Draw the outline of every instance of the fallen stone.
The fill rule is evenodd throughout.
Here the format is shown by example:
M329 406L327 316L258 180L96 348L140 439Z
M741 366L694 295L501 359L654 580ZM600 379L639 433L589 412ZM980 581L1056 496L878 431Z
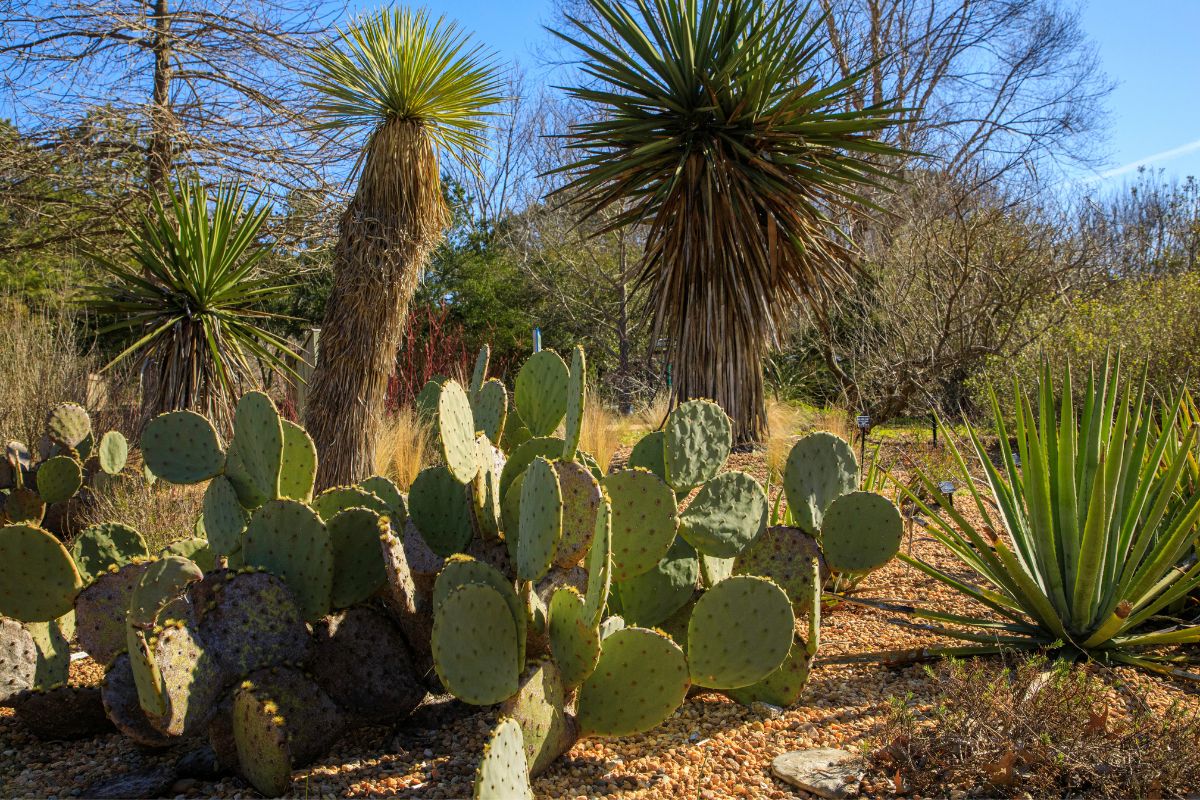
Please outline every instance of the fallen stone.
M860 783L863 775L861 758L856 754L845 750L829 748L795 751L779 755L772 761L772 772L778 778L805 791L833 800L841 800L858 796Z
M753 701L750 706L751 711L760 717L773 719L781 717L783 713L783 708L761 701Z
M143 771L129 772L107 780L96 783L86 788L81 792L82 796L96 800L112 800L162 797L176 781L177 775L173 766L163 764Z

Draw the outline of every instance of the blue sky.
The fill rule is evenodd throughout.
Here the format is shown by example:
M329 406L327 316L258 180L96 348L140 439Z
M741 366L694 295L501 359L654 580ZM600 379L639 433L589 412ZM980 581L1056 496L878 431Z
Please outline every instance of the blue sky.
M1146 161L1148 167L1164 169L1168 177L1200 176L1200 70L1196 57L1200 44L1200 0L1091 0L1081 5L1083 27L1096 43L1106 72L1118 85L1109 99L1111 122L1107 164L1094 175L1080 175L1079 179L1100 186L1119 186L1135 177L1136 164ZM431 11L457 19L502 55L531 65L535 48L549 37L541 26L550 19L550 0L435 0L427 4ZM375 4L366 0L351 0L351 7L372 8Z

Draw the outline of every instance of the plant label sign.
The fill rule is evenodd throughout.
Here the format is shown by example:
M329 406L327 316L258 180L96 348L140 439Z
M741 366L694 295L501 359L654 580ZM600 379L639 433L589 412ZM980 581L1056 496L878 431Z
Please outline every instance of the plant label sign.
M865 431L870 429L871 426L870 415L858 415L856 419L857 425L858 428Z

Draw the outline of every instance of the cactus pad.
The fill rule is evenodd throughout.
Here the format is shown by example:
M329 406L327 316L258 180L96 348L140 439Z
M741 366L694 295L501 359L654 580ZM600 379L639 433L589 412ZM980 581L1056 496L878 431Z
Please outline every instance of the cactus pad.
M275 405L264 392L252 391L243 395L237 404L234 421L234 438L231 449L236 450L247 477L253 482L258 492L269 499L280 498L280 475L285 446L283 424Z
M663 722L682 704L689 686L688 665L683 652L670 638L658 632L642 628L628 627L613 633L603 640L601 657L596 669L580 689L577 701L579 723L582 735L609 736L624 736L646 731Z
M432 670L431 642L432 618L432 608L431 591L419 591L413 576L404 544L385 523L380 525L380 548L388 580L388 590L385 601L411 648L414 656L414 665L420 675L428 675ZM424 545L419 534L415 534L410 541Z
M281 579L269 573L225 569L208 573L202 581L190 587L190 600L196 611L196 622L199 635L219 659L221 670L226 675L241 676L257 669L284 663L306 662L310 655L311 641L296 599Z
M101 438L97 452L99 465L102 471L110 475L116 475L124 469L128 458L128 443L124 436L118 431L108 431Z
M216 568L216 559L207 539L199 537L189 537L172 543L160 551L160 557L175 556L180 556L193 561L203 572L208 572Z
M367 508L382 516L391 515L391 510L387 503L379 497L366 489L355 486L338 486L327 489L316 498L312 504L313 509L321 520L327 522L338 513L350 508Z
M810 563L815 557L820 563L822 575L828 576L829 571L819 545L814 539L798 528L783 526L768 527L749 548L735 558L733 572L738 575L757 575L771 579L787 593L797 614L806 612L811 606L813 591L813 571Z
M732 447L732 424L729 417L716 403L706 400L691 400L681 404L669 414L665 430L664 455L667 483L677 491L686 491L713 478L725 464Z
M554 437L542 437L529 439L511 451L501 473L500 484L501 497L505 497L513 484L519 476L523 474L534 458L539 457L550 459L556 459L560 457L564 445L561 439Z
M46 622L32 622L25 625L35 644L37 656L34 686L40 689L65 683L68 679L70 659L70 640L74 634L74 612L70 612L59 619Z
M501 523L501 499L499 495L499 479L503 464L503 457L485 434L481 433L476 436L479 455L479 471L470 486L471 510L474 523L482 538L488 541L498 541Z
M338 513L328 521L327 526L334 562L331 603L334 608L343 608L364 601L384 585L386 576L378 542L380 516L372 510L361 508L352 508Z
M47 504L51 504L66 501L74 495L82 485L83 476L81 464L69 455L57 455L40 464L36 474L38 492Z
M712 478L703 485L681 516L679 534L702 553L720 558L731 558L739 553L756 538L766 526L768 507L766 494L761 485L751 475L738 471L729 471Z
M569 374L567 366L560 356L552 350L542 350L532 355L523 365L516 378L514 400L521 419L532 435L536 437L546 437L553 433L563 419L567 409Z
M737 689L729 690L725 693L732 699L744 705L749 705L758 701L786 708L792 706L799 700L809 675L811 659L802 644L793 643L789 653L780 667L759 682Z
M503 598L511 613L515 627L518 645L517 661L523 665L525 658L525 645L527 634L528 618L521 600L514 589L512 582L493 566L468 556L459 554L449 558L436 579L433 592L433 607L438 608L444 603L452 591L463 585L474 584L486 585L496 590Z
M696 590L700 572L700 564L695 551L684 539L677 538L664 558L654 567L646 572L614 585L613 590L617 596L622 615L629 624L648 628L658 626L691 599Z
M30 632L16 620L0 617L0 704L8 703L15 695L34 687L38 658L38 650Z
M474 403L483 384L487 378L491 353L489 344L484 344L477 355L470 382L467 390L469 400Z
M550 648L555 660L561 671L561 678L568 691L583 683L595 670L600 654L600 640L598 626L591 623L586 616L583 600L572 587L564 587L556 590L550 600L547 613Z
M603 483L612 505L612 565L613 581L624 581L653 568L667 553L675 537L678 524L675 496L670 487L652 473L639 470L622 470L606 476Z
M718 558L702 554L700 558L701 576L705 588L711 588L716 584L732 575L736 559L730 558Z
M516 720L506 718L500 720L489 738L476 774L473 795L474 800L533 800L534 796L529 779L529 769L524 747L522 728Z
M522 665L518 663L518 644L517 633L511 610L500 592L490 586L479 584L468 584L453 589L442 604L435 609L431 643L435 669L443 685L461 701L476 705L491 705L512 696L517 690Z
M188 411L174 411L156 417L148 423L141 437L141 445L146 465L155 476L172 483L181 484L198 483L220 474L225 462L225 455L213 425L204 416Z
M387 515L394 529L402 530L408 515L405 499L396 484L386 477L375 475L366 479L359 484L359 488L372 494L381 499L387 508Z
M519 534L516 560L517 576L520 580L537 581L544 575L551 565L562 534L562 497L556 472L552 464L541 457L536 457L525 472L521 495Z
M553 761L570 749L577 737L577 730L573 720L565 711L565 692L562 678L558 669L552 661L544 660L529 667L523 676L517 694L503 703L499 712L501 717L509 717L517 721L521 727L525 753L531 777L535 777L547 769Z
M293 763L285 717L279 713L278 706L273 700L259 697L252 685L242 685L234 694L233 727L240 770L244 778L259 792L267 797L278 797L288 792L292 782L291 776Z
M587 383L586 378L586 361L582 345L576 345L573 351L568 380L567 405L565 423L563 459L568 460L574 459L578 450L582 432L584 410L586 406Z
M315 445L306 431L299 425L288 420L281 419L283 442L278 488L279 496L308 503L312 498L317 468L317 454Z
M81 648L100 664L109 664L116 655L124 650L126 645L125 618L135 588L151 562L142 561L128 564L116 569L98 574L87 587L80 592L75 600L76 620L76 633Z
M146 558L149 554L147 544L139 532L129 526L119 523L103 523L90 526L78 535L72 545L71 554L84 582L90 582L108 571L119 568L138 558Z
M562 535L554 560L554 566L569 568L577 564L583 559L591 545L596 527L596 517L601 501L601 490L598 482L586 467L574 461L561 461L553 464L557 474L563 502L562 523Z
M0 527L0 614L25 622L50 621L72 610L75 597L82 586L82 579L69 553L55 537L43 530L33 526L20 524Z
M173 736L196 734L206 725L225 686L225 677L219 668L215 654L205 649L192 628L181 623L167 621L151 647L161 684L162 695L166 702L166 713L159 716L151 714L151 722L163 732Z
M688 657L693 683L710 688L725 689L739 688L760 681L780 666L790 651L796 621L786 593L769 579L752 576L737 576L722 581L700 597L691 615L688 630Z
M274 500L264 504L253 516L244 535L242 551L246 565L262 567L271 573L281 577L297 598L303 617L311 623L329 612L334 570L334 557L329 532L311 508L292 500Z
M479 469L478 450L476 442L473 414L467 395L457 381L449 380L442 386L438 406L438 428L443 458L449 471L460 484L466 484L473 480Z
M217 476L210 481L205 490L203 501L203 515L205 532L215 553L222 556L230 554L241 546L241 538L249 519L249 515L241 504L233 484L225 476Z
M653 431L642 437L633 447L627 460L627 468L632 469L637 468L646 469L665 481L666 477L665 448L666 434L662 431Z
M151 725L140 705L134 676L129 655L121 652L110 665L105 675L101 691L102 700L106 715L121 733L141 745L156 748L167 747L174 743L172 739L159 731Z
M10 523L16 524L23 523L33 525L39 525L45 516L46 504L42 498L33 490L25 487L19 487L10 492L4 503L4 509L5 519Z
M822 520L826 509L837 497L855 490L858 479L858 464L850 445L839 437L829 432L822 431L810 434L798 440L789 453L784 470L784 488L789 510L798 526L811 535L818 535L822 529Z
M75 450L92 435L91 421L85 408L75 403L68 402L57 405L49 413L47 421L47 434L52 442L66 448Z
M830 568L838 572L865 573L883 566L898 553L903 536L903 522L898 510L887 498L873 492L857 491L842 496L833 501L825 511L822 529L821 544Z
M501 527L504 533L504 541L511 560L515 562L517 557L520 528L520 504L525 475L520 474L503 497L501 505Z
M473 402L474 429L483 432L493 441L499 441L503 435L507 416L508 396L506 388L500 380L493 378L483 383Z
M612 541L611 504L606 494L603 494L596 517L594 535L587 557L587 584L584 604L585 608L584 614L588 624L594 626L600 621L608 603L612 577Z
M447 379L440 376L436 376L425 384L415 397L414 407L420 420L427 422L435 422L438 408L438 399L440 395L442 383Z
M465 550L473 535L467 489L445 466L426 467L416 476L409 493L409 516L433 552L443 557Z
M202 579L204 574L197 565L185 558L173 556L151 562L142 574L131 596L126 618L130 629L149 630L159 623L161 613L181 597L191 584Z

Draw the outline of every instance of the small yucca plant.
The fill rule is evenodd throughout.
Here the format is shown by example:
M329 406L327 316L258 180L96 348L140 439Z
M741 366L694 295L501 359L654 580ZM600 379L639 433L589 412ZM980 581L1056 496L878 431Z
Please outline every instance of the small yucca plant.
M1200 492L1193 483L1181 480L1191 458L1197 428L1178 424L1180 402L1171 403L1160 416L1142 381L1120 387L1118 365L1106 365L1101 375L1090 375L1079 414L1073 404L1070 370L1064 374L1061 403L1055 404L1049 368L1044 373L1033 402L1016 385L1015 453L994 392L990 395L996 422L1000 467L994 465L977 431L967 426L975 458L985 475L989 503L974 483L966 461L950 439L961 477L981 520L977 523L946 502L934 510L912 490L908 496L931 518L930 533L984 583L975 587L920 559L901 555L903 560L994 612L994 618L915 610L913 614L934 624L921 627L976 644L957 653L986 653L1009 649L1062 649L1095 658L1180 674L1189 657L1157 651L1160 646L1200 642L1200 627L1160 617L1169 606L1200 587L1200 564L1192 554L1200 513ZM937 484L927 475L918 475L930 496L938 497Z
M166 198L152 197L149 210L124 231L129 244L127 260L95 257L110 279L107 285L93 287L89 307L116 319L99 332L128 331L136 338L105 367L135 355L143 359L150 371L143 406L150 413L189 408L226 422L237 397L252 378L251 362L255 360L272 370L291 375L295 372L287 360L297 358L285 341L261 325L264 321L281 316L262 310L259 305L271 294L286 289L262 274L259 267L270 249L261 237L271 211L262 201L249 199L247 189L235 183L221 183L211 195L195 177L169 189Z

